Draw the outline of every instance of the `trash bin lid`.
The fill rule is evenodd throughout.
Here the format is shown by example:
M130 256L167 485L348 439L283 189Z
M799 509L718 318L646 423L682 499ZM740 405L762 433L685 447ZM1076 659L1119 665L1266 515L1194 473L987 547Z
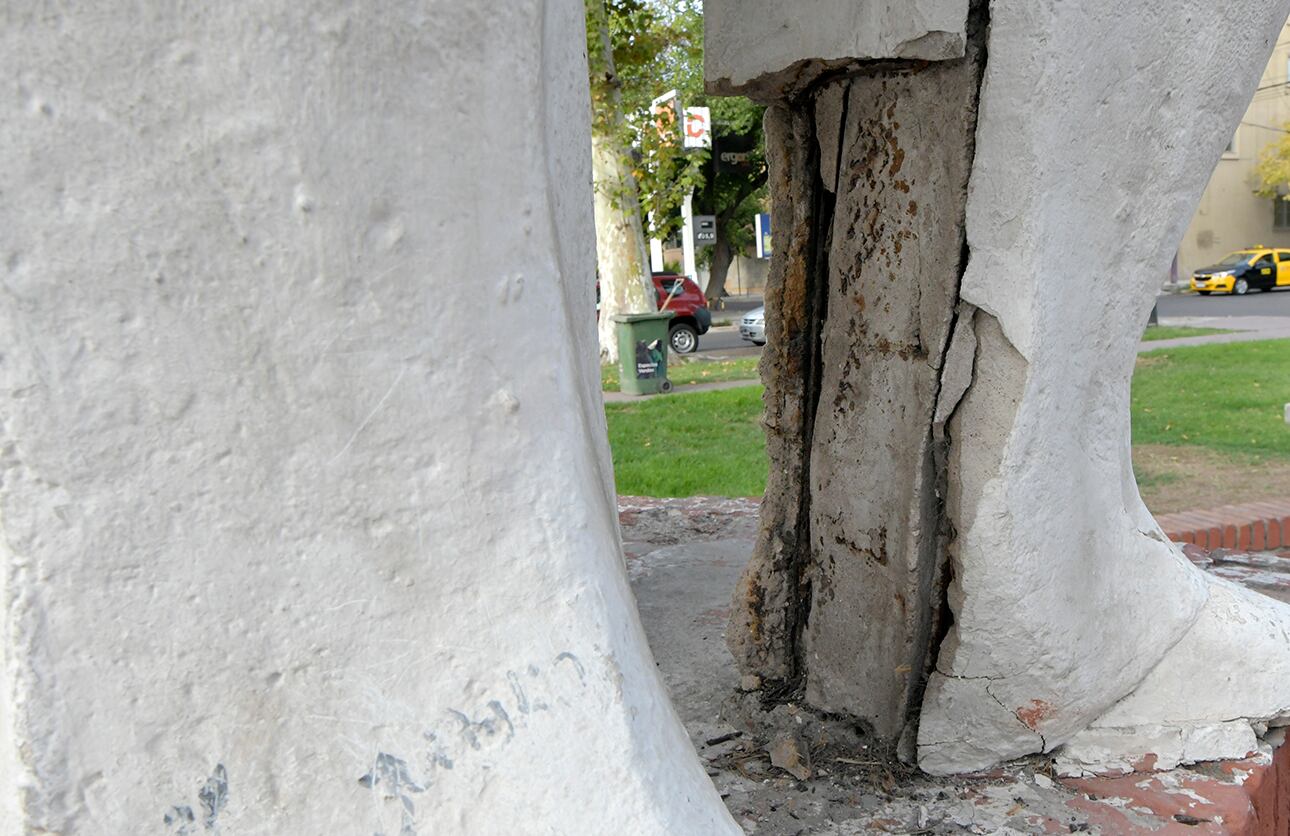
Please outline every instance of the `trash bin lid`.
M612 316L612 321L623 323L632 323L671 319L676 315L674 311L668 310L668 311L628 314L620 314Z

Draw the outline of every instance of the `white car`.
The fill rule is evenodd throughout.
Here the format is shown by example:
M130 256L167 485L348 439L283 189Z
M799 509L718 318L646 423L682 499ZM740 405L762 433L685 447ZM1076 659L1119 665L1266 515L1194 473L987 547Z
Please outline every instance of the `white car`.
M765 331L765 307L763 306L751 311L742 318L739 323L739 331L741 338L761 347L766 342Z

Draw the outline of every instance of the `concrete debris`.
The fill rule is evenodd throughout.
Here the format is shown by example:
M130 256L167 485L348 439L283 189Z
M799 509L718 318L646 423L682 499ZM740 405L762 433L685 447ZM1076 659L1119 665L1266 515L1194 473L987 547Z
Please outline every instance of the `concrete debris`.
M782 735L776 739L768 750L772 765L782 769L800 780L805 781L811 777L811 771L809 749L794 735Z

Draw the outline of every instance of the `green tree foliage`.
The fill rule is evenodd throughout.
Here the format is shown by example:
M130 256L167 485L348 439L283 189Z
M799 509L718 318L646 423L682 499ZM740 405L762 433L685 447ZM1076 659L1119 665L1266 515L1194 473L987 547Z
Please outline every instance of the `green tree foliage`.
M598 338L602 358L610 362L618 360L614 318L616 314L648 312L656 309L654 287L649 274L649 257L645 241L630 142L622 107L622 83L615 65L608 6L605 0L585 0L589 82L592 105L591 144L599 301Z
M1255 191L1258 196L1269 198L1290 199L1290 123L1286 123L1279 140L1265 147L1261 153L1255 172L1259 184Z
M635 170L643 210L653 219L650 235L663 239L676 231L681 222L679 209L687 193L696 192L699 205L709 207L717 217L717 245L711 249L712 269L709 297L721 295L726 270L734 253L752 243L752 216L764 206L766 174L761 126L764 108L742 97L712 97L703 92L703 39L702 12L699 0L607 0L606 7L626 129L637 152ZM714 170L709 150L683 149L678 124L661 136L650 108L652 99L672 89L678 90L683 106L709 106L719 151L723 137L752 135L750 164L740 171Z
M718 167L715 177L710 180L705 202L712 207L716 216L717 240L711 251L710 277L707 289L707 297L714 301L724 294L726 274L735 254L745 250L753 243L753 216L765 208L767 175L762 124L763 108L742 97L711 98L709 102L717 129L718 146L722 136L739 136L750 135L754 138L747 166L738 171L724 171Z

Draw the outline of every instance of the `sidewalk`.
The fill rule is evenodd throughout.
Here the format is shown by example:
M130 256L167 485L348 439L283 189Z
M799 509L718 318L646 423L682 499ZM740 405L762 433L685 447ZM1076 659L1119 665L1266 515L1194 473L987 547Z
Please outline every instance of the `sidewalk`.
M1160 349L1199 345L1232 343L1261 340L1290 338L1290 317L1231 316L1227 317L1170 317L1160 319L1160 326L1211 328L1227 330L1233 333L1210 335L1144 342L1139 346L1139 353Z

